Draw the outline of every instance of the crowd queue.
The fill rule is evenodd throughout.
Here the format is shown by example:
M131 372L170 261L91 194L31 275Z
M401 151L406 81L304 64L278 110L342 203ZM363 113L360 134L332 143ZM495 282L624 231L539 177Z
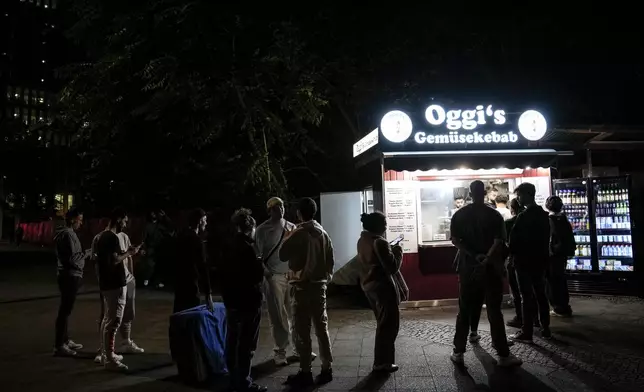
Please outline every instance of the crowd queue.
M133 246L127 234L128 214L119 207L112 212L107 227L93 238L91 249L84 251L76 234L83 222L83 214L74 208L66 214L66 226L58 231L55 238L61 299L56 325L54 352L55 356L74 356L84 347L69 338L68 322L83 276L85 260L95 262L101 297L98 350L95 361L109 370L127 371L122 354L141 354L145 352L131 337L135 308L135 282L133 256L141 254L150 268L144 278L144 286L163 287L161 275L153 270L164 253L162 248L170 237L174 242L173 261L165 266L174 276L174 313L199 306L204 300L208 309L214 308L207 255L211 256L226 310L227 324L226 357L232 388L238 391L266 391L265 387L253 383L250 374L252 359L258 343L262 306L265 301L274 348L274 363L283 367L291 361L299 361L299 371L286 379L285 383L298 387L327 383L333 379L331 342L329 336L326 298L327 286L334 271L334 254L331 239L320 223L315 220L317 205L313 199L301 199L297 211L299 225L284 219L285 207L282 199L273 196L266 204L269 219L257 226L250 210L241 208L231 216L232 234L205 249L203 238L208 223L205 211L198 208L189 214L186 228L175 232L164 213L150 214L142 245ZM549 315L572 315L563 273L572 235L569 223L561 213L561 199L552 196L547 202L550 215L535 203L535 187L527 182L516 188L517 197L511 201L509 219L486 203L486 191L483 182L475 181L470 185L471 204L462 206L454 213L451 223L452 242L458 249L456 267L459 275L460 295L452 361L462 365L467 342L479 343L478 326L482 308L485 303L491 328L493 344L499 355L498 366L518 366L522 361L510 354L509 346L515 342L531 342L535 324L544 338L550 338ZM362 214L363 231L357 243L360 283L377 320L373 371L378 372L396 372L395 344L400 322L399 304L408 299L409 292L400 271L404 252L399 243L386 241L387 222L384 213ZM521 331L507 339L501 310L504 277L509 276L517 316L507 322ZM314 379L311 363L319 355L312 351L311 326L318 340L321 371ZM114 345L118 333L121 337L120 346Z

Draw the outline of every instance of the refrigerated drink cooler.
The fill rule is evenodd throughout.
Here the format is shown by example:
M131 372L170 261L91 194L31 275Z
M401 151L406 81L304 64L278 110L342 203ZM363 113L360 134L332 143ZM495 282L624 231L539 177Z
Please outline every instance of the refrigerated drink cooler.
M553 180L553 193L562 198L565 213L572 226L577 245L575 255L567 260L568 283L570 291L581 293L616 294L631 294L636 290L635 263L635 254L632 230L634 226L631 214L630 179L627 175L620 177L601 177Z

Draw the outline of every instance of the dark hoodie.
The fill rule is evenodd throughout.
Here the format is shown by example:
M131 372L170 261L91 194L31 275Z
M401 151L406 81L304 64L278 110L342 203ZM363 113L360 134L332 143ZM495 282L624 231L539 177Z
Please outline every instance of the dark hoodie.
M63 227L57 231L54 240L57 258L58 272L59 275L65 275L82 277L85 263L85 256L79 238L72 228L68 227Z
M283 261L288 261L289 269L289 283L294 284L315 283L322 284L326 284L331 278L334 268L334 258L332 242L330 238L321 225L315 219L298 225L289 237L284 240L279 252L279 258Z

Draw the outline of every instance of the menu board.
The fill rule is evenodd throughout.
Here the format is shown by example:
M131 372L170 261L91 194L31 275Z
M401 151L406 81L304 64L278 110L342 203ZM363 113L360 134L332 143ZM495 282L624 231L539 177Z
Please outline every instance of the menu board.
M418 253L418 236L417 232L418 228L417 217L417 196L418 190L415 182L411 181L385 181L384 185L385 189L384 195L385 211L388 227L386 235L388 241L392 241L402 234L404 238L401 244L405 253Z

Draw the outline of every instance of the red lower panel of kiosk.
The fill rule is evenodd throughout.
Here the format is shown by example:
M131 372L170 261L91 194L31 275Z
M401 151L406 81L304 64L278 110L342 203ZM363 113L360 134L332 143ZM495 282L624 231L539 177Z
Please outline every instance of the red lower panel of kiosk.
M410 291L410 301L430 300L439 299L458 298L458 276L454 273L436 273L422 274L426 270L421 266L426 262L432 262L428 260L424 260L421 264L421 253L410 253L404 255L401 271L405 279Z
M418 253L409 253L404 255L401 270L410 291L410 301L415 301L445 299L457 299L459 295L458 276L454 271L453 262L455 254L455 248L432 248L422 250ZM508 293L507 278L504 284L504 293Z

